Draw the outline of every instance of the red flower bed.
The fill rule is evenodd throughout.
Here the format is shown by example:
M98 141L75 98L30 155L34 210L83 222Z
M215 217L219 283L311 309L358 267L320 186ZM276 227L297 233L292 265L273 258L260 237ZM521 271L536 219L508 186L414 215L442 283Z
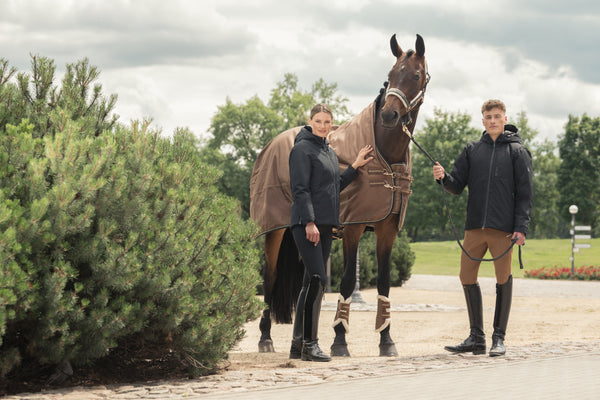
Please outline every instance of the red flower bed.
M564 279L587 280L600 280L600 266L583 266L581 267L576 267L572 275L570 267L561 267L547 268L533 269L524 271L524 275L526 278L549 279Z

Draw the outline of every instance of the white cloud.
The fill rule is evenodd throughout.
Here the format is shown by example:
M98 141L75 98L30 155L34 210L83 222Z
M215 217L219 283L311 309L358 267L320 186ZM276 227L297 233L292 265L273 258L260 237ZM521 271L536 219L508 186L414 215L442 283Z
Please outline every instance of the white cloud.
M358 112L374 99L394 62L389 47L389 39L395 32L403 49L414 48L416 32L423 35L432 79L419 119L419 127L425 118L432 117L434 107L469 113L478 128L480 104L489 97L501 98L507 103L509 114L526 110L531 126L553 140L561 133L569 114L600 116L600 54L600 7L588 1L576 0L564 6L538 1L524 3L510 0L472 2L467 0L438 1L434 0L335 0L328 2L309 0L278 1L272 0L204 0L200 2L185 0L103 0L57 1L21 0L0 3L0 41L4 56L19 69L29 69L29 52L55 59L59 71L67 63L86 57L103 71L100 78L106 93L118 93L117 111L122 121L149 116L169 135L176 126L187 126L200 135L205 134L218 105L224 104L226 96L240 104L256 94L266 101L270 92L286 73L295 73L303 89L307 90L319 77L330 83L337 83L340 94L348 98L351 110Z

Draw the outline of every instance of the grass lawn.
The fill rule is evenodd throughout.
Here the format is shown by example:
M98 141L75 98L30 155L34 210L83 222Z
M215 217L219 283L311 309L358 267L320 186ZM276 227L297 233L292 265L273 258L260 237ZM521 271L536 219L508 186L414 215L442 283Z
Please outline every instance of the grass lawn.
M571 267L571 243L570 239L532 239L526 241L526 245L522 247L523 270L519 270L518 253L518 246L513 249L513 276L517 278L523 277L524 270L557 267ZM416 256L415 263L412 268L412 274L453 275L458 276L461 250L456 241L446 241L444 242L417 242L410 245ZM578 242L592 244L590 249L581 249L575 256L575 267L595 265L600 266L600 238ZM482 262L478 276L489 277L494 277L493 262ZM491 258L489 251L484 258Z

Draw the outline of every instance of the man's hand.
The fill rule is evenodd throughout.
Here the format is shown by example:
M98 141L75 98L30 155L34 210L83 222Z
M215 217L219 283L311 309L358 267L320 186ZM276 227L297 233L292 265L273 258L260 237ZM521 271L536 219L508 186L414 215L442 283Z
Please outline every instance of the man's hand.
M520 246L524 245L525 241L525 234L524 234L520 232L514 232L512 236L512 239L516 239L515 244Z
M445 176L445 171L443 167L438 163L440 162L436 162L436 163L433 167L433 175L434 179L439 180L443 179Z

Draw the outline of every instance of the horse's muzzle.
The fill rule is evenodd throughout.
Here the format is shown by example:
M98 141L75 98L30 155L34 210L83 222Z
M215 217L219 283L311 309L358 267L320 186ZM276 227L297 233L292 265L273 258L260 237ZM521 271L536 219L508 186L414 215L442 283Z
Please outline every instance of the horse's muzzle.
M387 111L383 110L381 114L381 118L383 127L388 128L392 128L396 127L400 119L400 113L394 110Z

